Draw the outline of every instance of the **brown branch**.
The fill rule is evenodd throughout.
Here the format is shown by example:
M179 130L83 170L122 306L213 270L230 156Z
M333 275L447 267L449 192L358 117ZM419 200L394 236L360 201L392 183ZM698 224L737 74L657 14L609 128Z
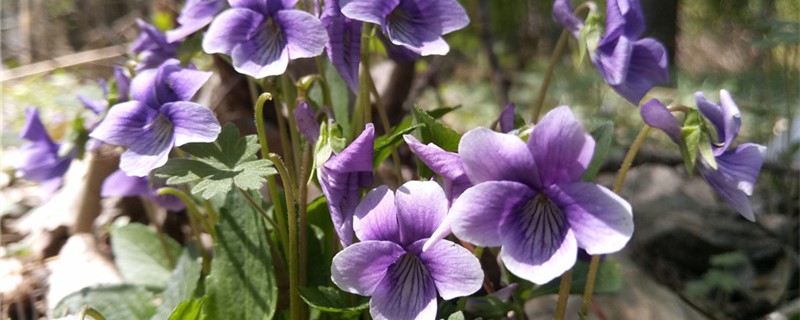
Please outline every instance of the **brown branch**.
M23 78L42 73L50 72L57 69L71 67L79 65L118 57L124 55L127 51L127 44L125 45L116 45L103 48L76 53L63 56L49 60L38 62L8 70L4 70L0 75L0 82L4 82Z

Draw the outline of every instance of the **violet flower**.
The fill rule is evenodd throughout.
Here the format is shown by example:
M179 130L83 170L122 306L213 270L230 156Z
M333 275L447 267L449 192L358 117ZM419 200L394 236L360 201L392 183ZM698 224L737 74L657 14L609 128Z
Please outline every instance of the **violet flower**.
M177 19L177 21L180 26L172 30L166 31L166 39L168 43L173 43L183 39L194 33L211 23L214 18L223 8L225 4L225 0L187 0Z
M417 139L410 135L403 135L405 141L413 153L435 173L442 177L445 192L449 205L467 189L473 185L470 181L465 171L460 158L458 154L444 150L432 143L426 145L421 143Z
M566 105L549 111L534 128L527 143L513 135L498 133L485 128L474 129L465 134L459 144L459 153L466 173L473 185L454 201L446 221L440 229L450 228L457 237L480 246L502 246L500 257L509 271L524 279L540 284L548 282L573 266L579 247L594 255L610 253L622 249L631 237L633 230L632 212L628 202L604 187L593 183L582 182L581 177L592 159L595 143ZM441 230L437 230L437 234L425 245L426 250L440 238Z
M128 147L121 156L120 167L126 174L133 176L146 176L151 170L159 167L166 163L170 150L174 147L193 142L214 142L221 130L214 113L205 106L189 101L208 79L212 73L180 68L176 60L170 60L161 65L158 69L145 70L135 77L131 85L131 101L118 104L111 108L105 118L90 135L90 137L115 145Z
M730 148L733 141L737 137L741 124L741 119L739 110L729 93L725 90L720 91L720 105L708 101L700 91L695 94L697 106L703 115L715 127L717 140L710 143L717 169L713 168L702 156L698 157L698 170L703 177L716 193L720 196L743 217L751 221L755 221L755 215L750 204L749 200L764 160L766 146L750 143L741 144L735 148ZM651 126L663 130L677 145L682 145L681 132L681 126L666 107L657 100L651 99L642 106L641 115L645 123Z
M159 66L167 60L175 58L176 53L179 43L169 43L163 33L159 31L156 27L145 22L137 18L137 24L141 31L140 35L131 45L130 50L137 55L137 63L135 69L138 71L146 69L155 68Z
M299 103L295 109L294 114L295 121L298 129L305 138L310 146L314 146L320 135L320 126L317 122L316 118L316 114L312 107L306 102L304 101Z
M330 157L317 172L321 188L326 198L332 221L342 246L346 247L352 244L353 232L353 215L358 202L360 188L365 188L373 184L373 169L374 127L370 122L358 137L341 152Z
M74 151L65 156L59 156L59 152L61 145L56 143L51 139L41 121L38 109L30 107L25 110L26 122L19 136L20 138L29 141L21 146L19 161L16 166L16 176L25 179L39 182L43 195L50 195L61 186L62 179L69 167L74 157Z
M504 108L501 113L498 119L498 123L500 128L500 131L504 133L509 133L515 129L515 103L508 103Z
M380 25L383 32L393 44L401 46L421 56L434 55L445 55L449 50L449 46L441 36L463 28L470 22L463 7L455 0L340 0L341 12L349 18Z
M637 105L654 84L669 82L668 61L666 51L662 44L651 38L639 39L645 30L645 23L640 5L638 0L608 0L607 5L605 34L600 38L596 49L591 50L590 54L591 60L607 84L618 93L633 104ZM580 31L585 25L573 14L573 10L568 0L555 0L553 11L557 20L571 32L576 38L580 38Z
M157 190L161 187L167 186L162 182L154 182L148 177L139 177L129 176L121 170L117 170L107 177L102 186L100 194L103 197L130 197L139 196L146 197L165 209L172 211L178 211L185 208L185 204L177 197L173 195L158 195Z
M472 294L481 288L484 276L478 260L467 249L447 240L441 240L423 252L422 246L447 214L447 202L441 188L434 182L410 181L401 186L395 194L384 185L369 192L355 210L354 228L360 242L345 248L332 259L331 278L338 287L345 291L370 297L370 312L373 319L435 319L437 311L437 292L445 300Z
M293 8L298 0L228 0L232 8L223 12L214 19L204 37L202 46L205 53L222 53L230 56L235 70L240 73L246 74L256 78L284 74L290 59L314 57L321 54L328 40L328 36L320 21L310 14Z
M320 18L321 21L327 31L329 41L327 42L326 49L329 59L337 71L348 86L353 92L358 92L358 75L360 59L360 48L361 42L362 22L353 20L343 15L340 10L339 4L339 0L327 0L324 5L324 9Z

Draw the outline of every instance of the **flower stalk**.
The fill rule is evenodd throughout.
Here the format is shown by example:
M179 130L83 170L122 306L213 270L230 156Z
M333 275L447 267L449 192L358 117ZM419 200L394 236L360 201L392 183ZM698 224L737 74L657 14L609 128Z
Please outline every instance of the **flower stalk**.
M298 234L297 218L295 208L296 203L293 192L294 188L291 181L290 173L279 155L270 152L269 158L273 163L281 176L284 185L287 207L288 221L289 249L287 253L288 257L289 281L290 315L290 319L302 319L302 307L298 289L299 285L299 275Z
M612 192L619 194L623 185L628 172L636 155L643 144L649 132L651 127L647 125L645 125L638 134L625 157L619 171L612 188ZM589 308L591 303L598 270L600 262L600 255L593 255L590 262L586 285L584 291L583 301L580 314L583 316L588 316Z
M208 231L211 236L213 241L216 241L216 236L213 228L209 225L207 220L203 218L193 200L185 193L173 187L165 187L158 190L158 195L172 195L177 197L185 203L186 209L189 214L191 228L196 242L201 247L200 251L202 262L202 274L207 275L210 269L210 260L206 251L202 249L202 244L200 236L200 231L197 222L201 222Z

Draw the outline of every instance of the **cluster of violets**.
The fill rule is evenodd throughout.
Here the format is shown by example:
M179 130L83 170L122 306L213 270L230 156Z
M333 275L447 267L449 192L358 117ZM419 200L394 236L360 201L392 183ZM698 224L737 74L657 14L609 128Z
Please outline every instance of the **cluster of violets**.
M380 185L361 196L362 190L373 187L373 148L376 132L370 123L346 148L330 157L315 173L327 201L335 230L343 248L332 261L332 281L344 291L370 297L370 312L375 319L434 319L439 295L444 300L473 294L481 288L484 276L479 261L465 248L445 238L451 235L478 246L501 247L499 257L510 273L537 284L547 283L573 267L580 248L593 255L613 253L625 247L634 230L630 203L603 186L581 180L595 152L595 141L567 106L556 107L533 125L514 129L514 106L505 109L499 119L501 132L479 127L464 134L455 153L405 134L404 140L413 153L440 177L440 181L409 181L394 191ZM216 141L221 127L210 108L190 101L213 74L180 63L175 56L180 43L189 36L202 34L202 48L206 53L227 55L236 71L257 79L284 74L290 60L320 56L324 51L349 88L357 93L362 31L374 27L392 59L407 59L446 54L450 48L441 36L465 27L470 19L456 0L328 0L307 11L299 10L293 0L188 0L177 21L180 26L165 33L140 20L141 34L130 47L136 58L129 68L114 68L113 91L103 81L104 101L80 100L98 117L85 126L90 150L102 143L124 147L118 172L111 175L103 186L102 196L146 196L172 211L184 207L176 198L158 197L154 190L163 185L149 174L166 163L173 148L189 143ZM640 38L646 28L638 0L607 0L605 26L588 25L575 14L569 0L555 0L554 17L579 41L585 41L588 27L605 29L595 40L587 41L590 60L609 87L637 106L654 84L669 81L666 51L657 40ZM698 170L712 188L744 218L755 220L749 200L764 158L764 146L753 144L732 145L741 125L739 110L728 92L722 90L719 105L696 93L696 107L713 129L701 128L709 136L713 157L697 157ZM20 177L41 182L50 192L56 189L76 153L51 140L34 109L28 109L22 138L30 142L22 147L23 159L17 170ZM684 125L673 109L652 98L639 109L646 124L664 131L683 151L687 147L681 132ZM304 102L295 109L297 127L313 145L320 132L314 109Z

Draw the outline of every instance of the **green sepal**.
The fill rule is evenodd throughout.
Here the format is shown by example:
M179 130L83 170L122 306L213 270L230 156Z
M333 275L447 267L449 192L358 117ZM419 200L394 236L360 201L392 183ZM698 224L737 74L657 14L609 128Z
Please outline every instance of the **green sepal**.
M614 140L614 126L612 122L604 122L604 123L590 132L595 141L594 153L590 163L583 175L583 181L592 181L596 176L600 168L604 163L611 148L611 146Z
M703 118L697 110L690 109L686 114L686 117L683 125L681 129L681 136L683 143L681 152L687 172L691 175L693 173L698 154L699 146L701 143L703 135Z
M352 294L346 293L334 288L322 286L316 287L299 287L299 293L302 299L310 306L315 309L326 312L341 314L338 318L347 319L354 319L358 317L360 313L369 308L369 302L361 299L363 302L354 306L350 303Z
M586 57L586 52L594 52L598 45L604 29L603 21L601 13L593 6L587 15L587 16L584 22L584 27L580 29L579 48L579 52L578 65L582 64Z

